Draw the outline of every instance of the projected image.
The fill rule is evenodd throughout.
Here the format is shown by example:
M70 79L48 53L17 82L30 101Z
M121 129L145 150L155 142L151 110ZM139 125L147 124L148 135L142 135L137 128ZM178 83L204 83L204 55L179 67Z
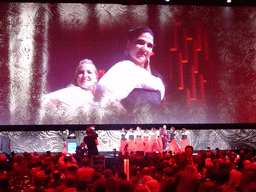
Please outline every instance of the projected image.
M143 5L59 3L55 4L33 3L1 3L3 10L0 20L1 87L0 98L0 125L57 124L165 124L216 123L255 123L255 47L255 15L256 11L254 7L196 6L156 5Z

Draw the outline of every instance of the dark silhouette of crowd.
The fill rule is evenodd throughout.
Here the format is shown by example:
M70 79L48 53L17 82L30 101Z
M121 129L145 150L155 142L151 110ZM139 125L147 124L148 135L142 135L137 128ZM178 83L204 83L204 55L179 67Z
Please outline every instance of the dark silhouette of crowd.
M195 155L192 146L187 146L184 153L178 153L174 155L170 152L166 153L134 153L122 155L122 153L116 156L110 167L103 167L101 170L93 166L91 159L78 147L75 154L67 154L63 153L53 154L49 151L44 154L39 155L35 152L32 154L26 152L20 155L13 153L9 160L3 155L0 156L0 191L53 192L165 192L169 191L182 192L237 192L235 191L248 192L256 191L256 165L254 151L250 150L247 152L240 150L240 152L216 150L200 151ZM129 159L129 175L124 172L124 159Z

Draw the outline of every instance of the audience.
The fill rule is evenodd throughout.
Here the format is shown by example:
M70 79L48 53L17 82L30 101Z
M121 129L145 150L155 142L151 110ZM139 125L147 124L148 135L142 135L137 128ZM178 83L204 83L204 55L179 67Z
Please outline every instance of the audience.
M241 158L232 151L224 151L218 150L215 154L212 150L207 152L201 151L196 155L193 155L193 146L188 146L184 154L177 154L173 155L169 153L158 154L150 153L146 154L143 158L138 155L132 154L125 157L130 159L130 167L129 178L123 169L123 161L124 157L121 153L117 158L112 167L106 167L101 172L94 170L90 159L86 154L80 155L75 158L71 155L59 153L55 155L48 151L42 155L26 153L22 155L14 155L12 161L7 161L7 159L1 156L0 161L0 191L24 191L28 192L32 191L57 192L119 192L165 192L169 191L178 192L249 192L256 191L256 164L252 150L247 153L241 150L239 154ZM115 170L118 166L119 170ZM142 164L141 159L144 159ZM23 180L18 180L23 177Z

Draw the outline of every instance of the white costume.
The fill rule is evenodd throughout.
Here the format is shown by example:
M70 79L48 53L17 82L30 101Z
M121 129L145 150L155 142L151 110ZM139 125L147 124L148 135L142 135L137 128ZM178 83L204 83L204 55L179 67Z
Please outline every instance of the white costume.
M142 132L143 134L142 130L137 130L134 132L135 136L135 141L136 147L136 151L144 151L145 149L144 144L142 138Z
M132 61L126 60L120 62L116 64L101 78L96 87L96 95L98 91L98 95L101 97L101 102L104 106L104 104L108 104L112 102L119 102L123 99L127 97L131 91L135 88L139 88L151 90L157 90L161 92L161 99L164 99L165 89L164 84L160 78L154 76L149 72L145 69L141 67L136 65Z
M42 104L40 113L39 124L41 123L52 124L59 123L57 124L70 123L83 123L78 121L81 121L79 120L86 121L86 117L82 119L80 118L83 113L86 114L86 112L92 108L93 100L93 94L88 89L88 91L81 88L77 86L71 86L48 94L47 94L42 97Z

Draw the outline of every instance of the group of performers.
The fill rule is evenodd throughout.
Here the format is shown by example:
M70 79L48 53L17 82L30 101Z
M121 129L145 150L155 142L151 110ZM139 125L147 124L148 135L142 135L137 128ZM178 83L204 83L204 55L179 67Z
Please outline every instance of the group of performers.
M182 128L181 148L177 143L175 138L176 132L175 127L171 127L170 131L167 130L167 126L165 124L164 126L157 129L153 127L151 130L145 129L147 130L142 130L141 127L137 127L134 131L132 127L127 131L124 127L121 131L120 148L120 153L121 151L124 155L127 151L130 155L131 152L136 152L138 151L146 153L153 152L159 152L161 153L165 151L170 152L170 151L174 154L185 151L185 147L190 144L186 135L190 133L184 128ZM169 148L168 145L168 141L169 143Z

